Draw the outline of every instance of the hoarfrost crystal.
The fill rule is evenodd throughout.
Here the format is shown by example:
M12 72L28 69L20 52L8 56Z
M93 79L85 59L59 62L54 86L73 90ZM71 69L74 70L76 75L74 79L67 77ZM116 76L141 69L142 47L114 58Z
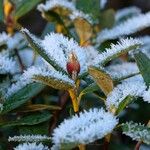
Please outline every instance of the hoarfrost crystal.
M47 0L45 4L39 4L37 8L38 10L42 12L43 11L48 11L54 8L59 7L65 7L63 8L67 9L71 11L74 11L75 9L74 3L72 2L70 2L66 0Z
M99 33L97 39L97 43L101 43L107 40L114 39L118 38L122 36L129 35L141 30L150 26L150 12L149 12L145 14L141 14L137 16L130 18L122 23L119 23L121 24L115 26L111 29L105 29Z
M65 120L55 129L53 135L52 140L55 145L55 146L59 146L64 143L72 143L81 144L79 143L85 144L90 143L98 139L100 139L102 138L109 133L112 132L113 128L117 125L118 121L115 116L114 116L110 113L105 111L104 109L99 109L95 108L93 109L88 110L90 111L85 111L80 113L79 116L76 115L69 119Z
M112 105L113 106L116 108L118 108L119 104L128 96L131 95L129 96L142 97L145 90L146 90L146 86L142 77L143 76L138 75L133 77L132 77L122 81L122 83L116 86L113 90L108 96L106 100L106 104L108 109L110 109Z
M131 121L132 122L128 122L122 125L126 126L125 127L125 131L124 129L123 134L124 134L130 137L134 140L139 141L141 141L147 144L150 144L150 128L146 127L140 123L138 124L139 123L135 123Z
M49 148L48 147L43 145L44 144L38 143L40 144L32 143L25 143L23 144L19 144L16 148L15 146L14 150L49 150Z
M18 136L10 137L8 139L9 143L10 141L21 142L41 142L46 140L46 141L51 139L51 138L45 135L22 135Z

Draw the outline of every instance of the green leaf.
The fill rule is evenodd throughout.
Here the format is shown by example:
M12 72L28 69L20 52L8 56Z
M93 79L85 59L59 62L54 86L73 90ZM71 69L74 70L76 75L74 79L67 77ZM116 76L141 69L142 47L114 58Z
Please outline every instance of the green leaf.
M23 117L20 119L13 121L11 121L0 123L0 127L9 127L18 126L22 126L26 125L29 126L39 124L43 122L47 121L53 116L48 112L41 112L43 113L38 113L30 115L28 115L24 117Z
M0 21L3 22L4 18L3 5L3 0L0 0Z
M116 113L116 115L123 111L126 107L134 101L136 100L136 98L132 96L128 95L130 96L128 96L119 104L118 108L115 113Z
M17 20L26 14L34 8L38 3L42 1L43 0L22 0L19 4L15 12L15 19Z
M132 122L126 122L128 123L123 123L121 127L122 127L123 133L124 134L130 137L134 140L138 141L142 141L143 143L150 144L150 128L147 126L142 125L139 123L140 124Z
M48 76L36 75L33 77L34 80L39 81L46 85L47 85L56 89L65 90L66 90L70 89L74 87L74 84L68 82L63 80Z
M93 83L89 85L81 91L78 97L79 103L83 95L90 93L94 93L93 92L98 90L100 88L94 83Z
M32 83L21 89L16 93L15 93L6 99L3 105L3 109L1 113L0 111L0 114L5 114L10 111L11 111L16 108L27 102L29 100L40 92L40 91L46 86L38 83Z
M23 126L19 126L19 131L20 135L38 135L36 134L44 135L48 135L49 122L44 122L42 123L30 126L25 126L27 125Z
M45 49L42 48L39 42L36 42L40 40L38 39L37 39L28 32L29 31L24 30L21 32L23 32L26 38L30 44L30 45L33 49L39 53L39 55L40 55L51 65L57 70L63 72L65 74L66 74L68 73L55 62L54 58L51 58L46 54Z
M150 86L150 60L144 53L140 52L134 54L136 62L140 71L140 72L142 75L145 82L148 87Z
M91 15L93 19L96 20L99 18L100 10L100 1L98 0L76 0L76 6L77 8L85 13L90 15L90 17Z
M34 104L32 105L26 105L22 107L21 108L16 110L18 112L32 112L44 110L60 110L62 109L58 106L51 105L39 104Z
M112 9L107 9L109 10L105 10L104 13L103 11L100 17L100 24L102 27L103 28L110 28L114 25L115 21L115 11Z
M104 72L104 71L99 69L95 67L89 67L88 71L89 73L94 79L97 84L104 93L106 95L108 95L113 89L113 81L109 75Z

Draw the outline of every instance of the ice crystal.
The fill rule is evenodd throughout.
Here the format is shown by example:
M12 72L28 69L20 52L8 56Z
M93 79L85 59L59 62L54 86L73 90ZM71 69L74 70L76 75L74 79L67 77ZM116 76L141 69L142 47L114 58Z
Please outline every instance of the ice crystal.
M130 137L134 140L138 141L142 141L147 144L150 144L150 128L146 127L140 123L138 124L139 123L135 123L131 121L132 122L128 122L124 124L123 125L125 129L124 128L123 134L124 134Z
M90 15L86 14L81 11L77 10L75 10L75 12L74 10L70 16L70 19L73 20L80 18L87 20L88 22L92 24L93 22L93 21Z
M150 12L144 14L140 14L137 16L132 17L123 22L118 25L117 25L110 29L105 29L99 33L97 39L97 43L101 43L107 40L114 39L118 38L122 36L129 35L141 30L150 26Z
M6 44L6 43L9 38L9 37L5 32L1 32L3 33L0 33L0 46L4 44Z
M0 74L13 73L16 71L16 66L15 68L16 63L13 59L9 57L9 55L7 51L2 51L0 54Z
M143 100L149 103L150 103L150 86L148 90L144 92L143 96Z
M117 44L111 44L111 47L110 48L106 48L104 52L98 55L94 61L95 65L96 63L98 64L102 64L106 61L108 60L110 61L114 55L117 55L125 51L131 50L132 49L136 49L138 45L141 45L142 43L139 39L127 38L125 39L120 39L119 43L118 41ZM134 47L136 48L133 48Z
M134 75L135 74L139 73L139 70L136 64L134 63L128 62L123 63L119 64L111 65L110 66L105 68L109 75L110 74L114 79L117 78L115 79L122 78L123 78Z
M55 146L59 146L64 143L74 143L78 144L80 143L85 144L90 143L98 139L100 139L102 138L109 133L112 132L113 128L117 125L118 121L115 116L114 116L110 113L105 111L104 109L99 109L96 108L92 109L88 110L90 111L85 111L80 113L78 117L78 115L76 115L69 119L63 121L54 131L53 135L52 140L55 145Z
M18 146L13 149L16 150L49 150L49 148L48 147L43 145L44 144L38 143L40 144L34 143L22 143L24 144L19 144Z
M62 7L71 11L71 12L75 10L75 7L73 2L70 2L66 0L47 0L45 4L39 4L37 8L38 8L39 11L43 12L44 11L48 11L54 8L58 7Z
M45 135L22 135L18 136L10 137L8 139L9 143L10 141L21 142L41 142L46 140L46 141L51 139L51 138Z
M142 77L143 76L137 75L135 76L122 81L122 83L116 86L113 90L108 96L106 100L106 104L108 109L112 107L110 106L115 106L113 107L118 108L119 105L128 95L138 97L136 96L141 97L142 97L145 90L146 90L146 86L144 81Z

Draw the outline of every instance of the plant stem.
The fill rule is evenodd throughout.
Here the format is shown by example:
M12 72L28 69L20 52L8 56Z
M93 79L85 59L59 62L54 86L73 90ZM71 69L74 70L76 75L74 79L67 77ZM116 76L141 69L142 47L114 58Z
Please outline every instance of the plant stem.
M72 102L73 108L75 113L78 113L79 112L79 108L77 99L76 90L75 89L71 89L67 91L69 92Z
M135 147L135 150L139 150L142 143L142 141L138 141Z
M18 59L21 70L22 73L25 68L25 66L24 66L20 56L17 49L14 49L16 55Z
M77 147L79 147L79 150L86 150L86 145L82 144L81 144Z
M109 135L106 135L104 141L104 145L103 150L108 150L109 149L109 145L111 136L111 134L107 134Z

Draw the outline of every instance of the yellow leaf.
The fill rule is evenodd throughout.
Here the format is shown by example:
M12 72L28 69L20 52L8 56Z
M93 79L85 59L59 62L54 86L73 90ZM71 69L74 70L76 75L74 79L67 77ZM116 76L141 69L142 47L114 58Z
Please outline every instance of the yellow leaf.
M89 41L92 35L93 31L91 24L85 20L81 18L78 18L74 20L74 23L76 31L80 39L80 44L81 46L85 46L89 45Z
M99 69L92 67L90 67L88 71L89 71L89 74L93 77L95 81L98 85L102 91L103 91L106 96L113 90L113 81L109 75L103 71Z

